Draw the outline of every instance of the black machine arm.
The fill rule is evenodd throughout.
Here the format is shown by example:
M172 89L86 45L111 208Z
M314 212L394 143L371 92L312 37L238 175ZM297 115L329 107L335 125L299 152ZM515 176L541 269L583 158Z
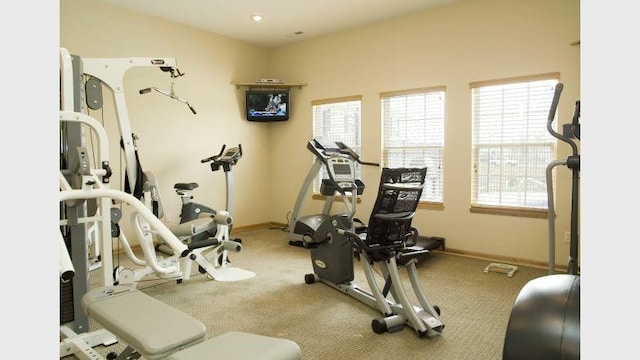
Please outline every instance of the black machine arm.
M555 91L548 117L547 125L547 129L551 135L560 140L569 144L572 149L572 154L567 157L565 164L572 172L571 206L570 225L571 229L570 234L570 244L568 270L569 274L578 274L578 229L579 207L579 186L580 156L577 143L572 138L580 140L580 100L575 102L574 112L571 123L563 125L563 134L556 132L552 126L563 87L563 83L558 83L555 88ZM553 214L549 216L550 231L550 237L555 239L555 228ZM549 200L548 205L551 211L553 208L553 202ZM552 194L552 186L548 185L548 194ZM549 174L553 166L553 162L547 170ZM556 265L550 263L550 270ZM550 253L556 251L550 247ZM555 240L551 243L555 244Z
M547 122L547 129L551 135L560 140L567 143L571 146L573 155L578 156L578 146L572 138L573 137L580 139L580 126L579 122L580 114L580 100L576 101L574 109L574 112L571 123L563 125L564 130L562 135L554 130L552 124L554 120L561 94L563 89L563 83L558 83L555 88L554 95L550 109Z
M333 156L348 156L352 160L362 165L379 166L379 163L361 161L359 155L350 147L342 142L334 142L321 137L313 138L307 145L307 147L317 158L325 160Z
M354 161L362 165L380 166L379 165L379 163L361 161L359 155L352 149L342 142L336 142L340 150L340 153L346 154L350 156Z
M354 192L358 195L362 194L364 187L364 183L359 179L355 179L355 164L378 166L380 165L377 163L361 161L358 154L351 148L342 142L335 142L322 137L317 137L308 142L307 147L315 156L318 161L322 162L324 168L327 171L328 179L323 179L320 191L322 195L332 195L337 192L345 196L347 192Z

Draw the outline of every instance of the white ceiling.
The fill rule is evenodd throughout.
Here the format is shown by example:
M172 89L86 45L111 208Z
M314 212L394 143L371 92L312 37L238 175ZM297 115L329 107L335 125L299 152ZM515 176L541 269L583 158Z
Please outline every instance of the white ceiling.
M108 3L200 29L269 48L273 48L316 37L354 28L379 21L423 11L438 6L455 3L462 0L102 0ZM253 14L264 15L264 21L255 22L249 18Z

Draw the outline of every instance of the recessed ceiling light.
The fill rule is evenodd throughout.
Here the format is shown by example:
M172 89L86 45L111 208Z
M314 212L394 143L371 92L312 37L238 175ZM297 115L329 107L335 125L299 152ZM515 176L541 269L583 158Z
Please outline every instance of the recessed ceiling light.
M263 21L262 20L265 18L261 15L257 14L254 14L249 17L254 21L257 22Z

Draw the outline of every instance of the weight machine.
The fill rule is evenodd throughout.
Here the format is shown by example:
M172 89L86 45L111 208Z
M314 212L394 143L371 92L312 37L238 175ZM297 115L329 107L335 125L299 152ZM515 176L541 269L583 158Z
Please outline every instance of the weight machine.
M81 360L105 360L93 347L99 345L110 346L120 339L127 345L121 353L111 352L105 358L110 360L149 359L198 360L203 359L232 358L249 360L259 358L273 360L301 360L302 356L299 346L290 340L234 331L206 339L207 330L201 322L187 314L145 294L136 289L135 285L103 286L92 289L81 295L82 312L99 323L104 328L91 332L77 333L67 326L61 326L60 358L73 354ZM159 220L145 205L133 196L124 192L103 188L95 175L83 175L83 185L81 189L71 189L69 184L61 173L60 178L61 189L60 198L61 202L84 202L90 199L113 199L129 203L173 246L184 248L183 257L190 252ZM59 258L59 277L62 284L76 278L74 263L67 250L67 245L61 235Z
M108 157L108 142L105 131L96 120L87 115L71 111L60 111L61 128L67 135L75 131L80 134L88 127L97 134L99 145L98 157L103 167L99 169L92 168L88 150L81 146L61 155L61 165L72 164L68 168L62 167L59 174L61 211L60 230L61 241L60 246L60 276L62 280L60 284L60 332L61 336L60 349L60 357L74 354L83 359L96 359L96 352L91 348L101 344L107 346L117 342L115 336L105 329L89 332L89 319L80 306L83 296L89 292L89 269L87 241L89 228L98 226L102 251L104 268L109 269L112 263L110 234L113 214L110 210L111 200L116 200L133 206L138 215L144 218L150 229L154 229L174 250L175 257L186 257L190 252L161 221L140 200L125 192L109 189L109 178L111 174ZM110 271L104 271L104 286L114 285ZM78 140L71 137L63 136L67 140ZM71 253L68 258L62 255Z
M60 232L65 246L72 260L74 276L60 283L60 357L73 354L91 357L90 349L97 344L109 345L117 341L108 331L89 332L89 319L80 307L81 299L89 290L89 272L92 268L89 239L95 240L92 245L98 249L103 275L102 283L106 286L114 285L114 277L110 271L113 267L112 238L117 236L118 211L112 209L112 200L131 205L140 231L144 234L140 241L142 249L150 255L144 259L145 266L162 275L182 277L179 265L181 259L186 258L207 269L212 267L203 256L191 252L152 212L151 196L145 197L143 202L130 194L110 189L111 169L108 138L103 126L95 119L85 114L87 107L98 110L102 105L102 83L112 90L126 160L127 180L131 185L140 180L135 164L136 158L133 139L129 126L123 89L122 78L127 69L137 66L175 68L175 61L171 59L147 58L112 59L85 59L72 55L66 49L60 48ZM163 264L151 251L154 245L147 243L152 233L163 239L172 249L173 264ZM95 134L98 146L92 149L87 147L88 132ZM149 195L152 190L147 183L145 188ZM92 164L91 155L95 155L96 161Z
M162 218L164 214L160 192L152 172L143 171L140 165L136 144L138 138L131 131L124 94L123 79L125 72L134 67L155 67L169 74L172 86L168 92L155 88L140 89L141 95L154 90L186 104L195 115L195 110L188 101L177 96L174 91L174 79L184 75L177 67L175 59L169 58L136 58L90 59L69 56L67 52L68 74L75 74L63 80L69 98L73 97L66 106L74 106L73 102L79 104L74 110L81 112L85 106L93 110L99 109L103 106L102 85L107 86L112 92L121 140L120 144L125 162L124 189L146 204L158 218ZM120 231L119 222L123 214L118 208L109 209L113 223L110 236L116 238L133 264L140 268L132 269L121 266L114 267L112 277L116 284L123 284L137 282L149 276L164 279L175 279L178 283L191 276L181 270L181 258L173 256L173 250L168 250L169 257L158 256L154 243L157 238L144 219L134 212L131 216L132 227L139 241L144 257L140 258L134 253L124 233ZM234 281L237 277L225 277L218 269L222 264L210 262L201 252L225 246L221 251L239 251L239 247L222 242L208 246L201 245L197 252L193 252L184 261L190 271L191 262L196 262L201 273L206 273L210 278L222 281ZM210 219L209 223L196 229L202 231L217 227L221 221L229 221L218 215L218 219ZM114 265L111 258L109 264L104 264L108 270ZM180 237L184 239L185 235L181 233ZM106 233L99 237L104 238Z
M117 224L123 214L112 204L117 203L126 204L132 207L131 219L135 226L145 258L143 264L160 276L181 276L180 261L185 258L208 271L216 271L202 254L194 252L157 217L162 211L152 177L139 171L130 161L137 160L134 139L128 127L121 77L127 69L133 66L175 66L171 59L144 58L120 59L81 59L60 48L60 171L59 175L60 225L59 245L60 309L60 358L73 355L81 359L91 360L104 359L93 348L98 345L109 346L121 340L128 346L121 354L110 353L106 359L136 359L142 357L149 359L193 359L234 357L247 360L256 358L300 360L302 356L298 345L289 340L237 332L231 332L206 340L207 330L201 322L182 312L152 298L135 289L135 282L116 285L109 269L113 267L112 239L118 237L119 229ZM111 175L108 137L101 123L84 113L85 106L95 109L100 108L102 100L100 87L104 83L113 90L127 164L126 181L132 185L132 190L141 189L143 197L109 188ZM93 231L96 238L104 271L103 285L89 290L89 273L90 269L88 241ZM162 262L155 254L151 234L161 238L175 263ZM89 316L102 325L102 329L89 332ZM93 149L86 147L85 140L91 136L95 135L97 146ZM108 72L109 67L119 75Z

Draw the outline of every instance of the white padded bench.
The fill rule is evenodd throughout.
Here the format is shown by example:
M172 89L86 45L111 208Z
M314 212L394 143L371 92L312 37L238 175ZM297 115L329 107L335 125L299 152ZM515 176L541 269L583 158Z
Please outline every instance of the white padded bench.
M239 360L243 359L284 360L302 360L302 355L298 344L290 340L240 332L230 332L206 340L206 328L203 323L187 314L139 291L132 287L118 286L106 286L89 291L82 297L82 305L86 314L97 322L128 346L128 351L136 350L145 359L197 360L214 359Z

